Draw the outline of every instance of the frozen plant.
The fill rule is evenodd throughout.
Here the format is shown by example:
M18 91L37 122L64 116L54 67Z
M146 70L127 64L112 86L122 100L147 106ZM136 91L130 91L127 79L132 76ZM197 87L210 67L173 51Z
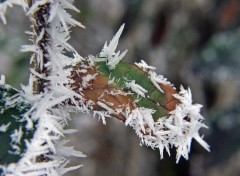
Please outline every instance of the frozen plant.
M106 124L105 118L116 117L135 130L140 139L140 144L149 146L154 149L158 147L162 159L164 150L170 155L169 148L175 147L177 151L176 162L178 162L181 156L188 159L192 139L194 139L207 150L209 151L208 145L199 134L199 128L207 128L203 123L204 118L200 114L201 105L192 103L191 90L180 87L179 93L165 77L155 74L155 68L143 61L130 65L122 60L127 51L121 52L116 50L119 39L124 28L124 24L109 43L106 42L101 52L96 56L90 55L86 58L81 57L77 52L68 42L70 35L70 30L72 26L84 27L81 23L73 19L68 10L80 11L72 4L74 0L2 0L0 4L0 13L2 20L6 23L5 13L8 7L15 5L21 5L32 23L31 29L28 33L32 44L22 46L22 52L32 52L30 59L30 70L29 83L20 90L15 89L5 83L5 77L1 75L0 86L0 141L6 145L0 149L0 175L62 175L67 172L81 167L81 165L71 167L67 167L69 156L85 157L84 154L67 145L66 135L77 131L73 129L66 129L71 112L92 112Z

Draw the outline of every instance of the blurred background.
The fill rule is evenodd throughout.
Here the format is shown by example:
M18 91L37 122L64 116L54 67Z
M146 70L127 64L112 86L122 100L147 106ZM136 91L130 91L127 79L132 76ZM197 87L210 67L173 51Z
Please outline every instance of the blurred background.
M116 119L107 119L107 125L103 125L98 119L85 114L75 115L71 122L71 127L80 130L71 139L71 144L89 156L83 159L72 159L71 165L84 164L81 169L65 174L69 176L220 176L240 176L240 64L240 0L122 0L78 0L74 4L81 10L80 14L72 13L74 17L85 25L87 29L73 28L70 42L83 57L98 54L106 41L110 40L122 23L126 23L118 48L122 51L128 48L128 52L124 60L131 63L142 60L156 67L158 73L162 74L178 88L181 84L187 87L191 87L194 101L204 105L202 112L210 129L201 131L211 147L211 153L206 152L200 145L193 141L190 158L187 162L183 157L177 165L175 162L175 153L173 148L170 158L165 152L164 159L160 160L159 151L139 146L139 141L133 130L127 127ZM23 84L27 84L29 73L29 53L22 53L18 52L22 44L29 44L28 38L24 31L29 30L30 23L20 8L16 7L7 12L8 25L0 24L0 73L5 74L8 83L18 88Z

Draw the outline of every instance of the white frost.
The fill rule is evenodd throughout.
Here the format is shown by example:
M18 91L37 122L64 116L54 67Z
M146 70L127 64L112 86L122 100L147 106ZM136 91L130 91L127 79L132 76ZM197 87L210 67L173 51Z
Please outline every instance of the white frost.
M8 7L13 7L13 5L18 5L22 6L24 10L27 8L27 0L7 0L4 2L0 3L0 16L4 24L6 24L6 20L5 15L6 12Z
M5 76L3 75L1 75L0 80L0 85L4 85L5 83Z
M21 125L18 130L16 128L14 131L10 136L11 138L11 143L18 144L20 144L21 139L23 134L22 127Z
M87 88L89 85L89 81L96 79L94 78L99 74L97 73L93 74L95 75L91 75L89 74L83 77L82 78L82 86L83 88Z
M209 146L202 138L199 133L199 128L208 128L203 123L204 118L200 114L200 110L202 106L197 104L192 104L192 98L190 89L186 90L181 86L179 94L176 94L175 97L180 100L181 103L177 105L176 109L170 112L170 117L162 117L157 121L153 123L152 116L154 112L149 109L138 108L134 110L129 114L126 114L127 118L125 124L131 126L135 129L136 133L140 138L141 144L144 144L153 148L158 148L160 152L161 158L163 158L163 152L165 148L167 152L170 156L170 147L175 146L177 151L176 162L178 163L181 156L187 159L190 151L192 139L194 139L208 151L210 151Z
M107 66L108 64L109 69L114 69L116 66L122 59L125 55L127 51L126 49L121 55L119 50L116 54L115 51L116 50L118 43L119 39L122 33L124 28L124 24L123 24L113 38L109 43L110 44L105 43L103 48L99 55L99 57L95 59L96 62L103 61L107 61Z
M114 114L115 112L115 111L104 103L100 101L98 101L97 104L98 105L102 108L109 112L110 114Z
M89 108L90 102L85 102L83 97L75 92L68 86L71 81L69 77L71 70L64 67L77 61L81 60L79 55L69 43L68 45L70 26L79 26L83 27L80 23L73 19L67 10L69 9L78 11L72 4L73 0L42 0L40 1L35 1L27 13L34 23L36 20L33 13L40 9L39 5L49 4L50 13L50 17L46 23L51 23L45 27L37 34L33 32L29 33L33 43L32 45L25 45L22 49L22 51L30 51L34 53L30 61L36 58L36 62L40 65L40 70L47 67L51 72L46 75L38 73L35 71L31 70L31 73L28 86L22 86L23 90L20 94L20 98L28 104L32 104L32 107L24 116L28 122L26 127L30 128L34 124L30 122L37 121L37 128L32 139L30 140L25 140L27 147L27 149L20 160L18 162L7 165L0 165L0 169L3 169L4 175L24 175L28 176L39 175L62 175L68 171L79 168L81 166L76 166L67 168L68 161L67 157L72 156L81 157L85 157L85 155L71 147L65 145L66 143L63 139L67 134L75 130L67 130L63 129L67 126L70 115L70 111L76 111L83 104L87 104L86 107L81 107L81 110L85 110ZM20 150L18 145L22 138L22 128L20 127L11 134L12 153L19 154ZM44 92L39 94L34 94L33 89L34 81L39 77L48 81L44 88ZM51 154L49 162L37 162L36 158L42 155L47 157ZM38 42L42 40L46 31L48 34L48 42L44 42L44 46L40 47ZM75 109L71 109L65 102L66 100L77 106ZM21 4L26 1L16 0L7 0L6 3L15 2ZM1 11L4 5L7 7L5 2L0 4L0 16L6 11ZM73 58L65 55L66 51L72 52ZM80 104L74 101L75 97L84 103ZM47 63L43 62L43 57L47 57L48 61ZM7 126L1 126L1 130L6 130ZM15 99L11 99L11 102L18 101ZM91 79L86 77L85 82ZM44 47L44 51L43 53L42 47ZM3 80L1 76L1 84Z
M124 24L123 24L112 39L109 44L108 46L107 42L105 43L103 48L100 54L100 57L108 57L114 55L115 55L115 51L117 47L119 40L120 37L122 33L124 28Z
M93 111L93 116L95 116L93 117L98 116L99 119L102 120L103 124L106 125L106 117L109 117L107 118L111 117L109 113L110 112L104 111L95 111L97 110Z
M135 65L142 69L143 69L143 71L151 70L155 70L156 68L147 64L144 60L140 60L142 61L139 63L135 63Z
M140 96L145 97L145 93L149 92L148 91L139 85L135 83L135 80L130 81L132 82L127 82L126 85L127 88L129 88L134 92L140 95Z
M152 130L154 130L154 121L152 115L155 111L151 109L145 108L135 108L128 116L126 122L125 120L125 125L135 126L134 127L135 131L136 130L140 129L143 133L146 133L146 126L150 128ZM140 134L142 135L140 131L138 134Z
M148 74L149 72L149 77L151 81L156 88L163 93L164 93L164 92L160 86L159 84L168 85L172 86L172 84L168 81L167 80L163 75L158 75L153 71L149 71Z
M143 70L143 71L147 72L151 81L156 88L163 93L164 93L164 92L160 86L159 84L168 85L172 86L174 88L172 84L168 81L167 80L163 75L157 75L154 71L156 68L147 64L145 61L144 62L142 59L140 63L136 63L134 64Z
M107 64L109 68L110 69L114 69L116 66L122 59L126 54L127 52L127 50L126 50L120 54L120 51L119 51L114 55L111 57L109 57Z
M11 123L10 122L7 124L2 124L0 127L0 132L6 132L8 129Z

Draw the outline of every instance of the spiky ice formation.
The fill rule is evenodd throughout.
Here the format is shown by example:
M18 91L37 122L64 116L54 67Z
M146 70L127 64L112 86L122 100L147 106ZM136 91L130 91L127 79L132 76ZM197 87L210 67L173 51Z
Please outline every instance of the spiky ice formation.
M121 26L118 32L108 44L106 42L98 57L90 56L87 58L81 58L71 45L67 43L69 37L69 30L71 26L82 26L80 23L71 18L66 9L78 10L72 5L72 1L60 0L41 0L34 3L28 11L28 13L33 23L32 27L33 31L29 33L33 42L33 45L25 45L22 50L34 52L30 60L34 66L31 70L31 74L28 86L22 86L23 90L21 94L22 99L31 105L32 108L26 113L31 117L31 120L38 122L38 127L31 142L27 143L27 149L24 155L18 163L13 163L2 167L6 175L61 175L70 170L80 167L78 166L66 168L68 161L66 157L71 155L81 157L86 156L70 147L65 146L66 141L61 139L75 130L64 130L70 117L69 112L73 111L90 112L102 119L104 124L106 124L105 118L114 116L133 128L139 137L141 144L160 149L161 158L165 149L169 153L169 148L173 146L177 148L177 163L182 156L188 159L192 139L196 140L208 151L209 147L199 134L199 128L206 127L203 123L203 118L200 114L201 105L193 105L190 90L186 90L181 87L179 94L171 83L161 75L155 73L155 68L148 65L143 61L134 65L123 62L122 59L126 53L115 52L119 38L125 26ZM68 57L63 53L70 52L74 57ZM7 123L0 128L5 131L8 127Z
M209 152L209 146L202 138L199 133L199 128L207 128L203 123L204 119L200 114L201 105L196 104L192 104L192 98L190 89L186 90L180 86L180 92L177 92L175 87L165 78L161 75L156 74L154 67L148 65L143 61L134 65L123 62L121 56L115 53L120 35L123 30L123 25L119 30L108 45L104 45L103 49L97 57L90 56L74 66L71 76L74 81L71 86L75 92L82 96L81 100L78 105L87 109L93 110L94 114L98 114L105 124L105 117L109 117L113 116L118 118L134 129L140 138L140 143L154 148L158 148L160 152L161 158L163 158L163 151L166 150L170 156L170 147L175 147L177 151L176 162L178 162L181 156L188 159L192 138L198 142ZM110 62L115 59L118 62ZM118 58L111 58L115 56Z
M28 86L22 86L21 97L24 101L31 105L31 108L25 113L30 117L32 121L37 121L37 128L34 133L32 140L26 143L27 148L24 154L18 162L5 165L1 165L4 175L62 175L69 171L80 167L81 165L71 167L67 166L69 162L68 156L85 157L85 155L71 147L66 146L67 142L64 138L69 134L77 130L64 130L70 118L69 110L64 102L78 95L67 86L72 81L67 78L70 73L70 69L65 69L66 65L73 63L77 60L81 60L81 58L71 46L67 42L70 37L69 32L71 26L83 26L71 17L67 10L79 11L72 5L73 1L57 0L42 0L40 1L35 1L27 13L33 23L32 27L32 31L27 33L31 36L32 45L27 45L23 46L22 51L28 51L33 52L30 62L34 67L30 69L31 73ZM74 57L72 58L65 55L66 52L71 52Z
M13 5L18 5L22 6L25 11L28 6L27 4L27 0L3 0L1 1L0 2L0 16L4 24L6 24L6 20L5 15L8 7L13 7Z
M0 175L5 171L3 166L9 164L18 162L22 157L25 153L27 149L27 143L31 141L33 137L34 133L36 129L36 122L32 121L30 116L27 113L31 107L31 105L26 103L21 97L18 91L6 84L2 84L0 81L0 140L2 143L0 149Z

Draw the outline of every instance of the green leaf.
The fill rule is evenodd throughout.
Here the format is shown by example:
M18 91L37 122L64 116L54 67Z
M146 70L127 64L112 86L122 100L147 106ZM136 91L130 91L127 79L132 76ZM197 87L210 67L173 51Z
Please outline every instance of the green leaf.
M134 65L126 63L127 62L121 61L119 62L115 69L111 70L109 70L108 66L107 66L105 61L103 62L98 62L97 64L97 68L100 73L104 75L107 79L111 79L114 78L114 83L117 88L120 88L124 90L127 89L126 84L126 83L134 80L136 84L140 85L140 86L146 90L147 90L146 97L140 97L139 99L139 95L133 92L132 96L134 100L136 100L139 107L143 107L155 110L155 112L153 116L155 121L160 118L166 116L168 116L169 111L166 107L168 103L168 99L166 95L166 93L164 93L158 90L153 84L149 78L148 74Z

